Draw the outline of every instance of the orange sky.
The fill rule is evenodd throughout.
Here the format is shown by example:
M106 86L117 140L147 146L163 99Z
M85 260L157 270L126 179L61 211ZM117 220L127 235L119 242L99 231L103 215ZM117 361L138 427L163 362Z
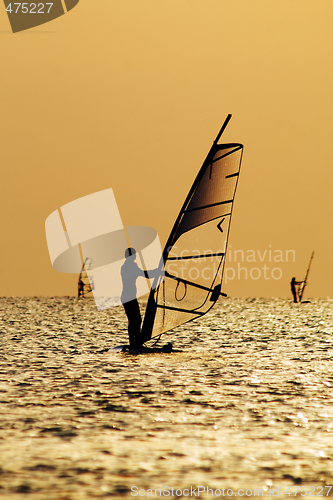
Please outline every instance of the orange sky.
M227 114L234 115L221 141L244 143L244 155L230 234L231 250L267 252L264 262L247 263L247 268L280 267L282 279L243 279L230 279L223 290L232 296L289 296L289 280L294 275L301 280L313 249L315 253L307 297L333 297L332 239L333 186L332 165L333 108L332 103L333 43L332 39L333 5L331 0L124 0L82 0L71 12L49 23L25 32L12 34L4 6L0 5L1 162L2 166L1 199L2 269L0 295L76 295L77 276L58 273L52 269L46 245L44 225L46 217L61 205L98 190L113 188L124 224L151 226L158 230L163 245L198 170ZM295 250L295 262L269 263L268 250ZM237 262L227 262L237 271Z

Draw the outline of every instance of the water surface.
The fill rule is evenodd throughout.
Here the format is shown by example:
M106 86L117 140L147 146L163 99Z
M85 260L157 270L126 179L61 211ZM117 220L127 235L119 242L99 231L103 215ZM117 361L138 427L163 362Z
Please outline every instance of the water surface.
M112 347L127 342L126 321L122 306L98 313L93 301L58 298L0 298L1 334L0 371L0 498L44 500L74 500L111 497L132 499L131 488L136 486L145 492L167 486L182 490L200 485L214 489L262 488L269 497L270 488L280 487L279 496L292 484L292 493L301 485L309 492L310 485L324 487L333 483L333 379L332 360L333 304L331 300L314 300L307 304L294 304L284 299L225 299L200 321L188 323L162 339L162 343L170 341L182 352L133 356L110 351Z

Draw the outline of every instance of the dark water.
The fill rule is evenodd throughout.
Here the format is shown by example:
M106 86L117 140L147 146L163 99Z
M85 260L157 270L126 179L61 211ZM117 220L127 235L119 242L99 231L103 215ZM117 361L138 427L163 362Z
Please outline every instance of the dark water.
M203 486L213 489L232 489L234 497L239 488L249 489L262 488L265 496L270 496L271 489L279 488L279 497L292 485L290 492L310 496L332 495L333 471L333 375L332 365L333 301L319 300L299 305L283 299L225 299L199 322L188 323L162 340L171 341L183 352L132 356L109 351L113 346L127 342L125 315L121 307L98 313L92 301L69 298L0 298L1 330L0 375L0 499L49 499L134 498L135 486L142 489L140 497L149 497L149 489L162 489L170 486L169 497L181 497L185 489ZM213 498L205 492L199 498Z

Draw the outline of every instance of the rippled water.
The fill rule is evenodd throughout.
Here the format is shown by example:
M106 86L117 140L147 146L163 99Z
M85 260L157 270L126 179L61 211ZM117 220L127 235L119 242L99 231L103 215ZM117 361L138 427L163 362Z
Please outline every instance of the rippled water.
M138 485L146 495L147 490L167 486L181 489L203 485L212 488L263 488L267 496L271 487L280 486L280 497L289 485L324 487L333 483L333 376L332 363L333 301L315 300L308 304L295 304L283 299L226 299L199 321L186 324L163 338L182 351L168 354L129 355L110 351L112 347L127 342L125 315L121 307L98 313L93 301L70 298L4 298L0 300L1 328L0 375L0 497L14 499L48 499L133 498L131 488Z

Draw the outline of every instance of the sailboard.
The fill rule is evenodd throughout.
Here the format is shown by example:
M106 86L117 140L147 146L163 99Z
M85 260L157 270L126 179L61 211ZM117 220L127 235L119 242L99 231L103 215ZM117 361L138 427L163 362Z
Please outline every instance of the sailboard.
M173 349L172 343L169 343L161 347L150 346L152 347L143 346L135 348L133 348L129 345L122 345L112 348L112 351L124 353L133 355L142 354L149 354L178 352L182 352L181 350L177 349Z
M307 284L307 281L311 265L314 255L314 250L311 255L309 263L304 280L298 285L298 290L297 290L299 302L302 302L302 300L305 288Z
M88 294L92 292L94 288L93 271L92 259L88 257L84 261L78 280L78 298L87 296Z
M180 325L203 316L212 308L220 296L224 295L221 290L231 219L243 152L243 145L238 143L218 144L219 140L231 117L228 115L207 156L201 167L175 222L164 249L160 265L165 274L164 279L154 283L148 299L141 335L142 344Z

